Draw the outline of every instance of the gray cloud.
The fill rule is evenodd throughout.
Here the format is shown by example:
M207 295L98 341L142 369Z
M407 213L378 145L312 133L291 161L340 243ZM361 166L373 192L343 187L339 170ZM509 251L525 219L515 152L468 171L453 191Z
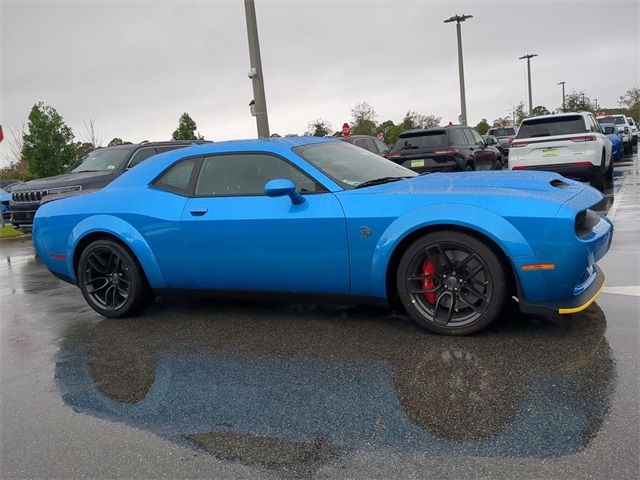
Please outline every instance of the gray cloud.
M376 108L380 120L400 120L408 108L442 117L444 123L457 118L459 111L455 27L441 21L457 12L475 15L463 27L469 123L506 115L509 108L525 98L524 62L516 59L527 52L540 54L532 62L534 103L554 108L561 104L559 80L567 81L567 89L583 89L605 106L615 106L619 95L639 82L640 40L637 27L640 5L637 1L518 1L430 2L298 1L278 2L256 0L271 129L282 134L304 131L308 120L324 116L337 128L350 117L349 108L364 99ZM0 122L6 128L20 124L38 99L55 106L77 133L86 119L94 117L107 140L115 136L134 141L169 138L182 111L190 112L203 135L214 140L255 136L255 124L247 105L253 94L246 73L249 67L243 1L107 1L39 2L2 0L0 11ZM0 145L0 154L6 151L6 142Z

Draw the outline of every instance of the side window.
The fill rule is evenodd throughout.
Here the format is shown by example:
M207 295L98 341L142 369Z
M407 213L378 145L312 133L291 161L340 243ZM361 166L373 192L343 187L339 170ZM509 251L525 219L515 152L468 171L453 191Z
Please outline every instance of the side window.
M374 140L374 141L378 148L379 153L382 154L386 154L390 152L390 148L380 141L378 140Z
M165 146L157 148L158 153L162 153L180 148L184 148L190 145L171 145L169 146Z
M220 196L263 195L265 184L270 180L278 178L287 178L293 181L299 192L307 193L324 191L323 187L296 168L283 160L274 156L263 154L236 154L205 157L196 185L195 196Z
M470 134L472 138L472 143L476 145L483 145L483 140L479 133L473 129L467 129L467 134Z
M192 158L180 162L176 164L162 175L154 184L156 187L183 195L188 195L190 192L196 164L198 160L197 158Z
M128 168L132 168L143 161L157 153L154 148L142 148L133 154L132 158L129 162Z
M365 148L369 151L376 154L378 153L378 150L374 141L372 140L374 139L365 139Z
M362 148L366 149L366 148L365 144L364 139L355 139L354 141L354 145L359 147Z
M454 139L454 144L457 145L466 145L470 143L471 143L464 134L464 133L463 129L457 129L455 130Z

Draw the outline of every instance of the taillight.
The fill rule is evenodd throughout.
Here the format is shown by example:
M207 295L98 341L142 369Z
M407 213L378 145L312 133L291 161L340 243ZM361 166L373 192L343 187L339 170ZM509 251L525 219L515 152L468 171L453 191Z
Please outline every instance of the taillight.
M582 135L584 136L579 136L571 137L570 140L574 142L581 142L596 141L596 137L592 135Z
M508 143L510 147L511 146L513 142L513 138L509 137L508 139Z
M458 153L459 151L457 148L453 147L448 147L444 148L434 149L434 153L437 154L442 155L440 154L454 153Z
M529 167L525 166L515 166L511 169L514 170L525 170Z
M590 167L594 165L590 162L574 162L573 164L574 166L583 167Z
M394 158L398 158L400 157L400 153L390 153L387 158L390 159Z
M518 141L514 141L509 145L514 148L523 147L528 145L528 142Z

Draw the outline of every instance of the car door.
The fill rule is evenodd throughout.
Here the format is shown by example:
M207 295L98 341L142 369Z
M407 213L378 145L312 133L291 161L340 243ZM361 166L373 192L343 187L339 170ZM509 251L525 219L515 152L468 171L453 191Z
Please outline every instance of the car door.
M182 218L182 229L194 270L202 288L261 291L336 293L348 293L350 284L349 263L345 217L337 198L312 178L283 158L267 153L236 153L204 157L192 197L185 207ZM293 181L305 200L302 204L294 205L288 196L268 197L264 195L264 185L274 178L287 178Z
M471 128L465 129L473 144L471 147L472 148L475 161L475 166L476 170L491 170L495 168L496 155L492 149L486 147L484 141L478 132Z

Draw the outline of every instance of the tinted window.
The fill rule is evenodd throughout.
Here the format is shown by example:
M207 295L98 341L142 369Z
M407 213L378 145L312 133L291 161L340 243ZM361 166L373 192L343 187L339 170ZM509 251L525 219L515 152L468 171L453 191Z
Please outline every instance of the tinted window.
M324 142L296 147L292 150L345 188L352 188L368 181L385 177L403 178L416 176L416 173L368 151L343 142Z
M313 180L282 159L267 154L235 154L214 156L205 158L196 184L195 195L200 196L260 195L264 195L264 186L269 180L283 178L291 179L301 193L323 191L322 187Z
M367 150L374 153L378 153L378 150L375 143L373 139L365 139L365 143L366 147Z
M517 138L529 138L584 133L586 129L583 118L579 115L574 116L552 117L548 117L532 120L525 120L521 125Z
M621 125L626 123L622 116L617 116L615 117L604 117L597 120L601 123L612 123L617 125Z
M361 148L366 148L364 139L355 139L353 144Z
M380 141L378 140L374 140L374 141L377 146L379 153L384 154L388 153L390 151L389 147Z
M514 128L506 127L498 127L500 128L495 128L489 129L488 133L496 137L501 137L514 136L516 133Z
M478 132L477 132L473 129L466 129L466 133L472 137L472 143L476 144L477 145L481 145L484 143L482 138Z
M158 153L161 153L173 150L180 148L184 148L190 145L171 145L169 146L157 147L156 149Z
M188 159L176 164L166 172L156 181L154 185L160 188L181 194L188 194L190 189L190 184L196 163L198 159L192 158L193 159Z
M443 146L447 146L447 132L443 130L437 130L435 131L401 134L392 151L419 149L431 149Z
M457 129L455 130L454 139L454 144L457 145L468 145L466 144L472 143L468 140L466 135L464 134L463 129Z
M93 151L83 158L80 164L71 170L71 172L97 171L112 170L122 168L125 159L131 150L130 148L102 148Z
M143 148L134 153L129 163L129 168L132 168L143 161L157 153L154 148Z
M617 130L615 126L611 125L606 125L608 126L604 126L604 133L608 135L617 133Z

